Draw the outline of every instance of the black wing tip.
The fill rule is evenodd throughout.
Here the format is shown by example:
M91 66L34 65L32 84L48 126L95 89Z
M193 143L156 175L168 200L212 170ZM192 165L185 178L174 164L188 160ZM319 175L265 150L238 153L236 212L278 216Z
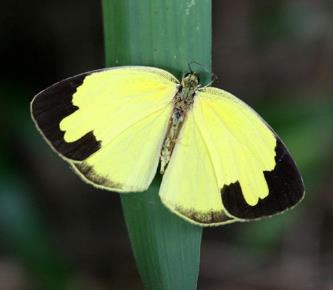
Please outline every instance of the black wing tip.
M275 168L271 171L265 171L264 175L269 188L269 193L267 197L260 200L255 206L251 206L246 203L240 185L239 181L225 186L221 189L222 200L225 208L230 215L243 219L257 219L261 217L270 216L284 211L295 206L304 197L304 185L300 174L293 159L291 157L288 151L279 138L277 138L277 142L275 150L276 154L275 158L276 164Z
M61 131L59 125L62 119L80 109L72 103L72 98L78 87L82 85L86 77L93 72L88 72L64 80L54 84L49 87L35 96L30 105L32 118L40 131L56 152L69 159L76 161L82 161L101 148L101 142L97 140L93 132L93 131L88 132L78 140L74 142L66 142L64 139L64 131Z

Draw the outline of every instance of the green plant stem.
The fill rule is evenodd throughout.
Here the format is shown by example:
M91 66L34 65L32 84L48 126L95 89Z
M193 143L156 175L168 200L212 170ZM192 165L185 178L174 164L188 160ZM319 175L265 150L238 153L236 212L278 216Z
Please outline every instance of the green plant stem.
M104 32L105 38L106 66L135 65L144 65L160 67L171 72L180 78L185 73L189 71L188 64L194 61L202 65L197 67L196 71L206 71L204 82L211 78L207 73L211 67L211 0L103 0ZM170 212L161 204L158 194L161 178L157 176L147 192L121 195L122 205L131 243L138 268L146 289L151 290L196 290L199 269L202 228L184 221Z

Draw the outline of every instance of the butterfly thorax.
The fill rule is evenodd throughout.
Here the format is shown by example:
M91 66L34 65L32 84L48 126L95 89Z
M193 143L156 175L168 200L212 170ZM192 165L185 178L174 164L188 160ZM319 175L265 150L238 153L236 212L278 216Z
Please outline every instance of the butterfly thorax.
M194 101L195 94L199 86L199 80L198 75L194 73L190 73L183 78L180 85L178 90L173 100L173 109L172 114L169 120L167 132L164 141L161 152L160 160L161 162L160 173L163 174L170 160L173 150L175 146L182 126L185 120L187 113L191 108Z

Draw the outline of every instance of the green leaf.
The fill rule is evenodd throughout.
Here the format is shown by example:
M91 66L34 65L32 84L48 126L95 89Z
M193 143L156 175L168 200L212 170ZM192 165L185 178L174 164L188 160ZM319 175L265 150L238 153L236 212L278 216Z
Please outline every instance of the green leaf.
M192 62L200 63L194 69L201 74L202 84L210 80L211 56L211 0L137 0L103 0L104 28L105 39L106 61L106 66L135 65L143 65L154 66L166 69L180 78L183 74L189 71L188 65ZM122 195L121 197L124 214L134 254L138 268L146 289L157 290L191 290L196 289L199 268L202 228L193 225L184 221L169 211L161 204L158 194L160 183L160 177L157 177L147 192Z

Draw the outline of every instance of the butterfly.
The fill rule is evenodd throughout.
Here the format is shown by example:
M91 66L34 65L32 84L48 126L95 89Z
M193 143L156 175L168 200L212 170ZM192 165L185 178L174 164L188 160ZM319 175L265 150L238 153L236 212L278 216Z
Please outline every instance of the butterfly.
M103 69L80 74L58 82L37 94L31 102L32 117L38 129L47 142L74 170L84 181L98 188L119 192L138 192L147 190L157 172L163 175L159 191L161 202L174 213L192 223L202 226L213 226L239 221L248 221L276 214L294 206L304 197L304 187L302 178L286 147L278 136L262 118L244 102L224 90L207 86L201 86L198 74L191 72L185 75L180 81L167 71L155 67L137 66L124 66Z

